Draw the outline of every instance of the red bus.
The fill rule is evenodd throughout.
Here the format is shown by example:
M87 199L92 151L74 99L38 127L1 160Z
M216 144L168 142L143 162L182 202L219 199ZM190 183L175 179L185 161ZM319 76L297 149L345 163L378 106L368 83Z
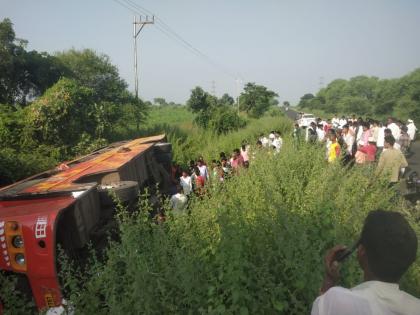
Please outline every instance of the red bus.
M115 144L59 166L58 168L41 173L6 187L0 189L0 269L9 274L17 275L28 288L35 301L37 307L41 310L62 305L63 296L58 279L57 249L59 245L67 252L77 251L85 247L95 231L108 219L113 217L113 204L107 192L112 191L125 202L129 203L136 199L141 188L158 186L164 192L171 189L170 179L171 147L164 134Z

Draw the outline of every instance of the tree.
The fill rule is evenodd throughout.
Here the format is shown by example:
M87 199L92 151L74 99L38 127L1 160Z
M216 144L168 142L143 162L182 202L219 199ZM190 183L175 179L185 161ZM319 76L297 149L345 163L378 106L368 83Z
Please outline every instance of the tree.
M25 49L27 41L16 38L12 22L8 19L4 19L0 24L0 103L26 105L27 102L40 95L49 87L53 85L60 77L66 73L65 67L54 57L46 53L39 53L35 51L27 52Z
M209 127L214 131L219 134L224 134L233 131L238 130L246 125L246 121L240 117L235 109L230 106L226 105L221 105L223 106L219 106L213 110L211 116L209 120Z
M257 85L254 83L247 83L244 89L240 96L240 108L250 115L252 117L260 117L270 106L270 101L274 98L278 96L275 92L269 90L265 87L261 85Z
M225 95L224 93L220 99L219 98L219 103L222 105L233 106L235 102L234 98L229 95L230 94L225 93Z
M95 102L100 102L102 101L118 103L124 103L129 102L131 97L127 90L127 84L119 75L117 67L111 64L109 57L104 54L98 54L90 49L86 49L79 51L71 48L70 50L58 53L56 55L59 61L63 63L68 68L71 77L79 82L79 84L93 90L93 98Z
M209 100L209 93L205 92L202 88L197 86L191 91L191 95L188 101L187 102L187 106L192 112L196 113L200 111L205 110L204 111L208 109L210 105Z
M229 105L222 103L221 99L218 99L214 96L206 92L200 87L196 87L191 91L191 95L187 103L187 107L196 114L194 121L200 128L210 128L217 133L223 133L243 127L247 123L242 119L241 119L236 111ZM224 94L223 100L229 103L229 94Z
M144 102L140 99L132 98L131 102L128 103L126 109L126 120L135 122L136 127L136 131L139 132L140 130L140 124L146 119L148 112L148 110L152 104L149 102Z
M315 96L313 94L309 93L307 93L300 98L300 102L299 102L298 106L302 108L309 108L312 100Z
M153 101L154 104L158 106L166 106L168 105L165 99L163 98L154 98Z
M95 117L95 109L93 99L93 89L81 86L77 81L70 79L62 78L55 85L46 91L46 93L27 108L27 131L30 137L41 143L63 147L76 145L81 138L82 134L95 135L97 124Z
M16 39L14 30L13 29L13 25L10 20L6 18L0 24L0 103L14 104L19 99L21 99L21 95L20 91L22 90L25 81L24 74L24 56L26 41Z

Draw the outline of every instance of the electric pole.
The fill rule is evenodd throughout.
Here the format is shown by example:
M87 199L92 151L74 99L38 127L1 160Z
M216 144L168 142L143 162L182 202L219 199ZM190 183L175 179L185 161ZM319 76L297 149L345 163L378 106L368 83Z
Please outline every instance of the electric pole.
M242 80L241 79L237 79L235 80L236 82L236 90L237 98L236 96L237 105L238 115L240 111L239 105L240 91L240 85L242 84Z
M210 83L212 83L212 87L211 92L213 96L216 96L216 82L214 80Z
M137 47L137 38L140 33L146 24L154 24L154 15L151 20L149 20L149 16L146 16L144 21L141 15L139 21L137 21L137 17L135 16L134 15L133 30L134 51L134 63L135 81L134 79L135 87L135 95L137 99L138 97L138 87L139 83L138 82L138 76Z

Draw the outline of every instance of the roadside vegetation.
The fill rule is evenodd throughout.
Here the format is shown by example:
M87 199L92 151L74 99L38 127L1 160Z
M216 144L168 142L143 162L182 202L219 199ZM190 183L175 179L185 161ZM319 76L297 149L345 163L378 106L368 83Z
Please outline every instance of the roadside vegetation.
M67 288L71 293L69 302L79 314L308 314L321 284L323 272L323 256L327 249L338 243L350 245L358 238L363 221L369 211L376 208L401 210L419 234L418 214L407 212L403 200L398 199L384 181L372 181L374 171L370 168L344 169L339 164L329 165L325 162L323 150L303 144L296 149L288 137L281 153L277 156L266 151L256 152L249 169L220 186L212 187L204 199L193 200L189 214L173 217L167 208L168 217L165 223L159 225L148 219L148 204L140 203L138 212L131 214L123 211L119 213L121 240L110 244L104 263L93 259L83 278L69 266L63 274ZM402 289L420 297L420 263L418 259L402 281ZM360 282L362 276L354 255L342 266L343 286L352 286ZM241 139L248 135L241 131L226 138ZM215 139L213 145L220 148L228 144L220 139Z

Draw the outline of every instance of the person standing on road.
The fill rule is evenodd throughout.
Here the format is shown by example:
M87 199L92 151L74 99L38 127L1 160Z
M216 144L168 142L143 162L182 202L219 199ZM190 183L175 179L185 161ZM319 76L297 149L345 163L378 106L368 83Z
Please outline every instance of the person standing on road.
M379 160L376 171L376 175L379 176L384 174L388 176L390 185L394 185L398 182L401 169L408 166L406 159L400 150L394 149L395 140L392 135L386 135L385 138L384 150L381 154Z
M320 295L315 301L312 307L311 315L414 315L420 313L420 300L409 294L399 289L399 283L401 278L415 261L418 243L416 233L406 220L399 212L376 210L369 213L365 221L357 247L357 258L364 275L364 282L350 289L336 286L340 279L338 256L348 249L340 244L329 250L325 258L325 274L323 284L320 290Z

